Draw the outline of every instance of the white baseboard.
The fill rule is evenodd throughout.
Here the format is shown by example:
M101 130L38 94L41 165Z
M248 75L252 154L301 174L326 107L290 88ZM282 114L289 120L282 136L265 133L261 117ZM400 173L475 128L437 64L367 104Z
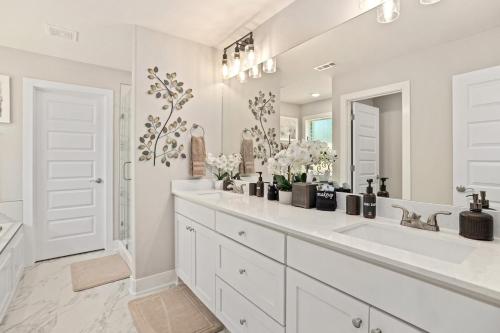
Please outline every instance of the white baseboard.
M122 258L127 264L132 272L131 276L134 276L135 271L133 259L131 254L125 246L123 242L119 240L115 240L114 244L114 248Z
M138 295L145 294L164 288L169 287L177 283L177 276L174 269L173 270L167 271L142 278L136 279L132 277L130 279L130 294L135 296Z

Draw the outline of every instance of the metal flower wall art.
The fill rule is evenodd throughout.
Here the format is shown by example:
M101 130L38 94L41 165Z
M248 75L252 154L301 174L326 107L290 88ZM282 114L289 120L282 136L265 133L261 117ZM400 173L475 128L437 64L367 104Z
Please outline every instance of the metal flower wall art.
M274 105L276 101L276 96L271 91L267 95L260 90L257 97L249 100L249 109L258 123L249 129L245 129L246 132L250 132L255 141L256 145L254 148L254 157L261 160L263 165L267 162L268 158L272 157L280 150L280 146L278 142L278 136L277 129L272 127L266 127L265 125L268 121L270 116L274 115L276 112Z
M158 67L148 68L148 74L147 78L152 81L148 94L152 95L157 99L161 101L163 113L160 115L148 115L145 125L146 133L139 138L140 143L138 148L141 152L139 161L152 161L155 166L158 160L167 167L170 167L172 160L180 158L184 159L187 157L184 151L185 147L180 141L180 137L187 131L187 122L179 116L175 117L175 113L181 111L185 105L194 97L191 89L185 89L183 82L178 81L176 73L166 73L164 78L160 77Z

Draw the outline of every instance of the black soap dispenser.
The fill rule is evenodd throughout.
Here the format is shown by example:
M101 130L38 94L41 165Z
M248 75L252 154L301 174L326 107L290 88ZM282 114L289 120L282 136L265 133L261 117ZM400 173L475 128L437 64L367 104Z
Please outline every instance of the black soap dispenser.
M389 198L389 193L387 190L387 188L385 182L390 178L385 177L381 177L383 178L380 178L381 182L380 189L378 193L377 194L378 197L384 197Z
M256 187L256 196L259 197L263 197L264 195L264 183L262 177L262 172L257 172L259 175L258 182L257 180Z
M363 215L365 218L374 219L376 216L376 196L373 192L373 186L372 188L373 179L369 179L367 180L368 184L368 187L366 188L366 192L363 196Z
M464 237L477 240L491 241L494 239L493 220L492 216L486 213L482 212L482 204L479 200L478 194L472 194L473 200L470 204L470 210L461 212L459 216L459 234Z
M278 190L277 186L276 179L277 178L273 177L273 183L271 184L269 184L267 198L269 199L267 200L273 201L278 200Z

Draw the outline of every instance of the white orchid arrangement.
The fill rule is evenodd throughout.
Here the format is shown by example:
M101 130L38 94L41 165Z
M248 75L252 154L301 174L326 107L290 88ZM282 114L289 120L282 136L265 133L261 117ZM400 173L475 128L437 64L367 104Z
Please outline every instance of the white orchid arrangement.
M207 170L213 174L218 180L222 180L226 178L233 178L234 173L238 170L241 162L242 158L240 154L232 154L228 155L220 154L217 156L212 155L214 154L208 153L206 160Z
M314 169L318 172L330 170L337 157L336 153L326 142L318 141L293 141L287 148L280 151L272 158L268 159L268 168L270 173L276 175L287 175L290 182L291 176L301 174L308 171L310 169Z

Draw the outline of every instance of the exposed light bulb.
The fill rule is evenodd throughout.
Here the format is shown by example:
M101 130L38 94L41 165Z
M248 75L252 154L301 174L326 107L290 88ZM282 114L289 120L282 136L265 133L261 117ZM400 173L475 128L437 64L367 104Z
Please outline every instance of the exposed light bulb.
M227 79L229 76L229 69L227 55L228 54L224 53L222 63L222 74L224 79Z
M248 43L245 47L245 52L246 54L247 64L250 68L251 67L255 65L256 57L254 44L253 35L249 35L251 36L248 39Z
M400 0L386 0L377 10L377 21L380 23L389 23L393 22L399 18L400 12Z
M249 76L254 79L260 78L262 75L261 71L260 66L258 63L257 65L255 65L251 68L250 68L249 72Z
M441 1L442 0L420 0L420 4L425 5L432 5L437 3Z
M235 52L233 57L232 70L234 75L236 75L240 72L241 66L240 53L239 48L237 45L235 48Z
M270 58L266 60L263 65L263 70L264 72L269 74L277 72L276 71L276 62L275 58Z
M241 71L238 76L239 76L239 79L240 83L245 83L247 80L247 72L245 71Z

